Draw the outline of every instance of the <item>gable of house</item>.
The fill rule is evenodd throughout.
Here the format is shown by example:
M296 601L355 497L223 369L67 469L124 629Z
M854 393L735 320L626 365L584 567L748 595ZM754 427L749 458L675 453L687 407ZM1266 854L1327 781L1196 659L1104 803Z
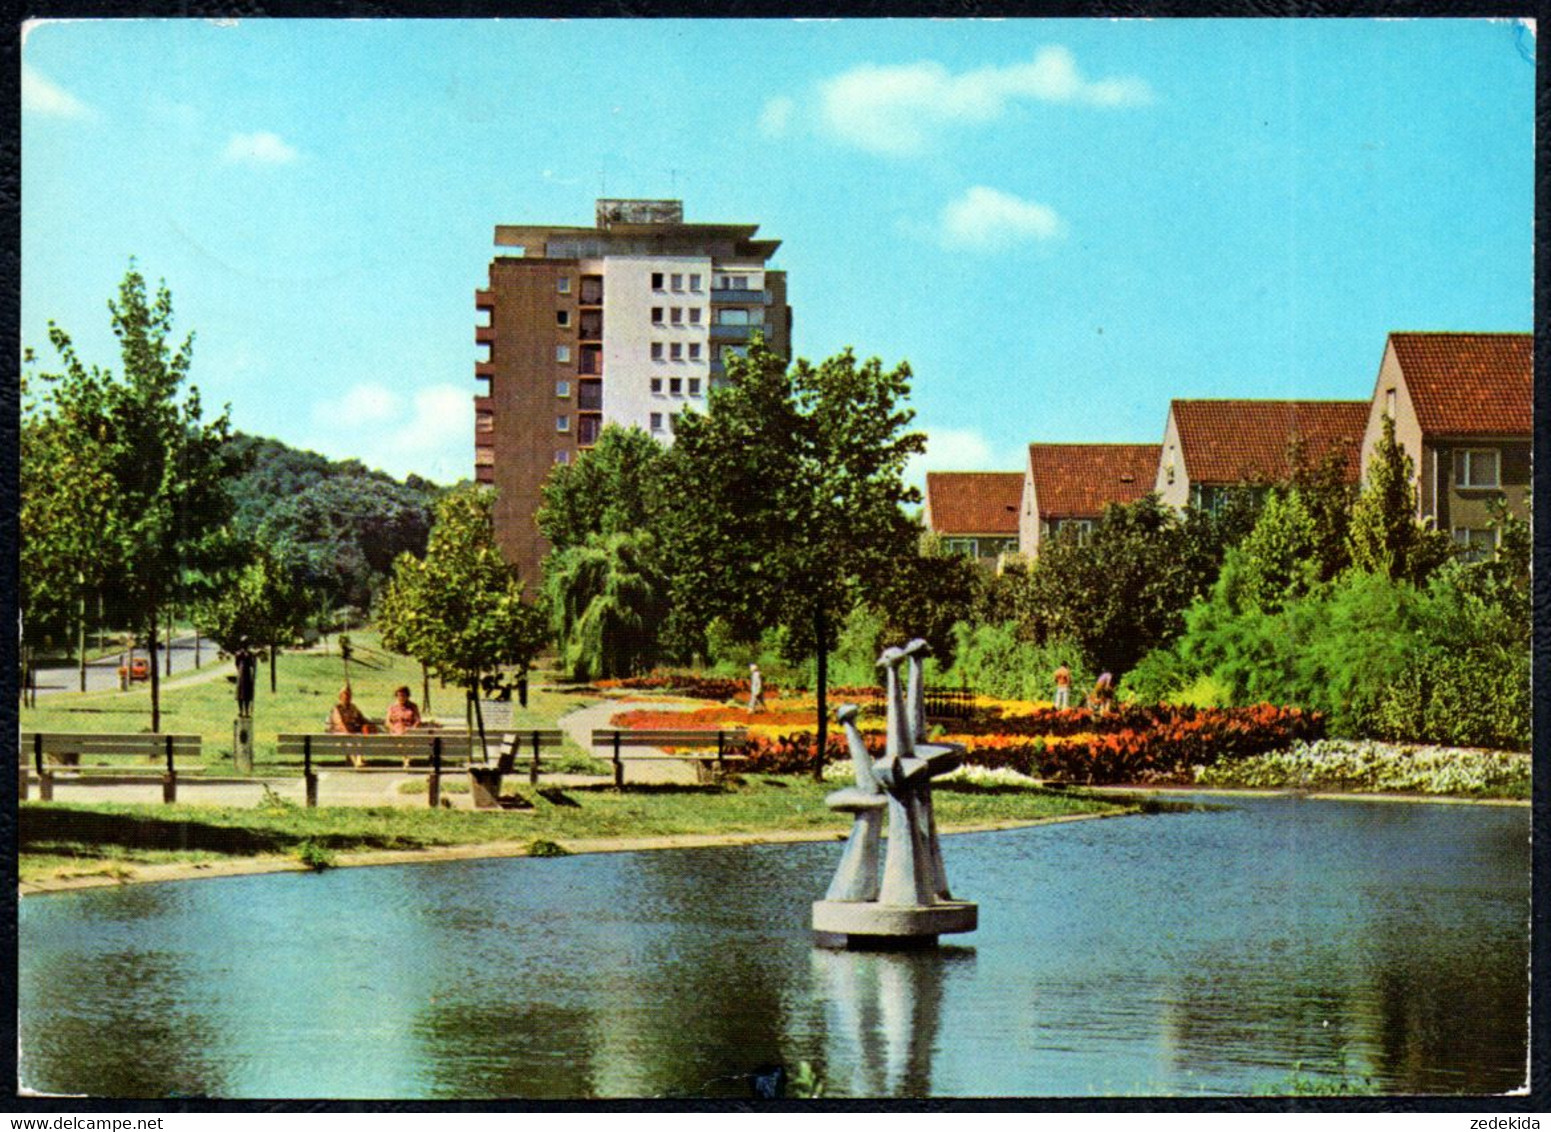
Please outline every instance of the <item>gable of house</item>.
M927 528L958 549L984 557L992 557L1015 543L1018 535L1019 503L1022 495L1024 476L1016 472L927 472L925 519Z
M1037 554L1040 541L1064 522L1095 522L1110 503L1125 504L1136 501L1152 491L1160 452L1158 444L1031 444L1024 479L1024 495L1019 534L1020 550L1027 555Z

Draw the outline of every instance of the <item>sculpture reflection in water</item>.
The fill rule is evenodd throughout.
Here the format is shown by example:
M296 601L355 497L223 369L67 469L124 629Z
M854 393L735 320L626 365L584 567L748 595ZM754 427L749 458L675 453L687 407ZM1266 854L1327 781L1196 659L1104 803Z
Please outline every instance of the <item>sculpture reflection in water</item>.
M946 947L907 953L869 953L816 949L810 952L816 992L826 1005L827 1033L823 1061L826 1084L835 1096L920 1098L933 1095L933 1054L939 1045L940 1018L950 982L974 978L976 954L972 948Z
M856 783L825 798L831 808L854 815L852 832L826 897L813 905L812 926L820 947L866 949L934 946L939 934L973 931L977 925L977 904L952 898L946 878L932 805L931 780L959 766L964 752L962 745L926 742L922 663L927 644L917 638L903 648L888 648L877 661L885 676L887 735L886 757L874 764L857 724L858 709L853 705L841 706L836 715L845 730ZM885 810L889 834L880 876L878 855ZM901 686L900 669L908 663L908 692Z

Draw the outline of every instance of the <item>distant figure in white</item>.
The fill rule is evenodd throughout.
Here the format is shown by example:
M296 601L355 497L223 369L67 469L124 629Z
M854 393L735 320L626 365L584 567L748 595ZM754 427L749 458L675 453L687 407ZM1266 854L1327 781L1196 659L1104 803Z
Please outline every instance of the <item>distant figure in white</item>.
M750 663L749 687L750 693L749 697L748 712L753 713L765 710L762 675L757 663Z

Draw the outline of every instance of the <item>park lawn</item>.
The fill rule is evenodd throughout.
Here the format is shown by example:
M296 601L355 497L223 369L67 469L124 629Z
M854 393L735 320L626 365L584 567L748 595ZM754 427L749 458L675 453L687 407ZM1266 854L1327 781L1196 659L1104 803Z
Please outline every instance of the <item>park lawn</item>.
M275 762L276 736L280 733L322 732L345 677L345 665L335 646L328 652L283 652L278 663L275 692L271 692L269 665L258 666L254 705L255 773L294 773L295 767L280 768ZM233 773L232 742L236 707L231 662L204 665L196 674L178 674L161 688L161 731L201 735L203 767L186 767L189 773ZM21 729L72 732L141 732L150 730L150 692L143 683L123 692L57 693L39 697L39 706L21 709ZM422 698L421 668L413 660L381 650L375 632L357 631L351 634L354 655L348 670L355 701L372 720L382 721L397 686L408 685L417 704ZM587 694L552 691L534 683L527 708L514 707L514 723L521 727L554 727L561 716L598 698ZM432 679L430 710L421 702L421 711L453 727L464 724L464 695L461 689L442 686ZM588 755L567 740L563 749L573 760L588 760Z
M284 802L250 808L107 804L89 806L31 802L21 804L18 837L20 877L24 882L95 874L132 880L136 866L181 862L193 864L240 858L327 860L356 851L429 850L445 846L493 844L526 847L539 840L561 844L597 839L789 831L832 834L838 841L850 830L850 818L827 808L823 799L834 787L802 776L751 775L729 785L700 787L574 788L544 796L525 786L518 792L535 805L527 811L430 810L411 807L301 807ZM1048 791L1035 786L945 787L934 793L937 822L945 828L1129 812L1132 806L1071 791Z

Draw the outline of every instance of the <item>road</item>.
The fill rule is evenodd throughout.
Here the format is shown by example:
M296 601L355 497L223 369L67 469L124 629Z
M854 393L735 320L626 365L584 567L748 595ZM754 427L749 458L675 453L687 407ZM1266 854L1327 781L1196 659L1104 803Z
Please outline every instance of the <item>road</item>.
M81 691L79 667L71 666L59 668L46 668L37 670L37 691L39 697L60 692L77 692ZM122 661L120 653L104 659L88 662L86 691L115 691L119 686L117 671ZM194 670L195 636L190 634L173 639L171 650L171 667L174 675ZM202 666L207 667L216 660L217 648L211 640L200 637L198 643L198 657ZM158 658L162 678L166 679L167 665L166 652L161 652ZM143 650L138 650L136 655L145 656Z

